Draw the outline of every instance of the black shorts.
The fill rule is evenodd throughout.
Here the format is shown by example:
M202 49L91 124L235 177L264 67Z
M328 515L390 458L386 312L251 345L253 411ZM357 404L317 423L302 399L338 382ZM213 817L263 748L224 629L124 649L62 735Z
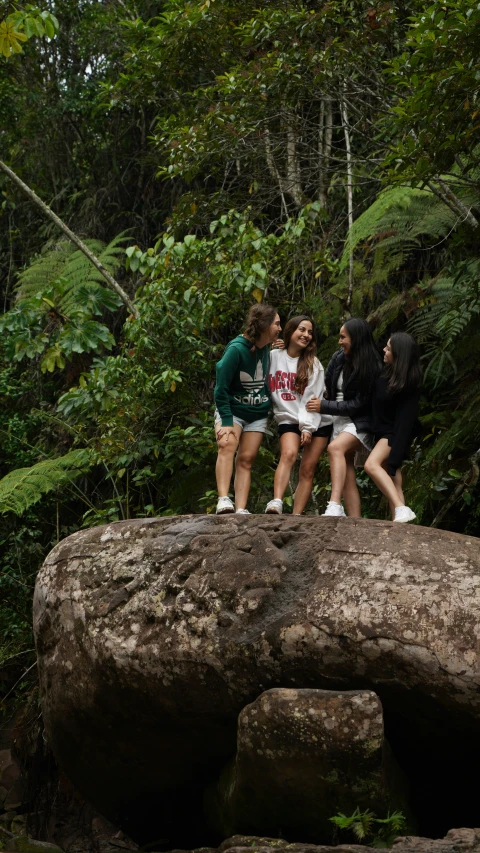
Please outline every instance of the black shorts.
M293 433L299 436L302 436L299 428L297 425L288 423L278 424L278 432L280 436L286 433ZM332 424L325 426L321 427L312 433L312 438L330 438L333 426Z
M387 439L389 444L389 446L391 446L393 435L393 433L379 433L374 435L375 442L377 442L381 439Z

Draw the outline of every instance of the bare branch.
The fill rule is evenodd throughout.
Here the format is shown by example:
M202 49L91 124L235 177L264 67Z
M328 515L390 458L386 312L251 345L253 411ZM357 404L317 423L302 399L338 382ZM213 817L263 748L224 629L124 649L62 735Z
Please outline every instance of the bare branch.
M115 291L129 311L138 319L139 314L137 309L127 294L99 260L90 250L82 240L72 231L31 188L22 181L16 173L0 160L0 170L4 172L20 189L24 194L40 208L45 215L51 219L88 259L96 268L106 280L111 289Z

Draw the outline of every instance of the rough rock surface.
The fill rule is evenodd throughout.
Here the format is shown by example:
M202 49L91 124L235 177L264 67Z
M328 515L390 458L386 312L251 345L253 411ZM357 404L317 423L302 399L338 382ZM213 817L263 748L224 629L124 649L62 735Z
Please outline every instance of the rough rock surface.
M63 850L55 844L48 842L44 842L32 839L22 835L10 839L3 848L6 853L63 853Z
M480 553L476 539L442 531L357 519L192 516L123 522L76 533L59 544L49 555L37 580L34 615L45 726L56 757L76 786L105 814L132 834L143 827L150 814L160 826L201 825L202 792L234 754L238 713L264 691L275 686L332 689L370 688L380 695L389 729L403 750L417 756L431 739L433 755L442 736L442 762L449 743L459 755L455 732L464 733L467 758L478 741L480 714L478 643L480 631Z
M21 803L23 793L21 781L21 772L18 763L12 753L11 749L0 749L0 809L7 811L14 809Z
M279 850L283 853L375 853L387 853L387 849L369 847L364 845L348 844L342 843L334 847L330 846L296 843L290 844L282 839L272 838L262 838L250 836L233 836L222 843L217 850L210 848L200 848L199 853L245 853L272 853L272 850ZM450 830L444 839L435 839L409 836L397 838L393 846L389 851L395 853L480 853L480 829L463 828ZM170 853L187 853L177 850Z
M406 795L402 797L401 774L394 764L384 737L382 705L373 691L330 691L309 689L273 688L245 707L239 715L236 759L228 767L209 794L211 822L220 835L227 836L235 832L263 832L314 841L332 836L330 817L340 811L349 815L358 807L362 810L370 809L379 815L398 809L407 810Z

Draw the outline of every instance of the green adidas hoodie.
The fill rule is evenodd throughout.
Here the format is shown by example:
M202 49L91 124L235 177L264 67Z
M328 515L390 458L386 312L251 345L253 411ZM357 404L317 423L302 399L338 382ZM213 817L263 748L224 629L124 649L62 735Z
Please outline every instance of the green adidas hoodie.
M270 399L265 385L270 347L256 348L251 352L252 344L240 334L228 344L221 359L216 366L216 382L214 396L217 409L221 417L222 426L233 426L233 415L250 423L256 420L266 417L270 408Z

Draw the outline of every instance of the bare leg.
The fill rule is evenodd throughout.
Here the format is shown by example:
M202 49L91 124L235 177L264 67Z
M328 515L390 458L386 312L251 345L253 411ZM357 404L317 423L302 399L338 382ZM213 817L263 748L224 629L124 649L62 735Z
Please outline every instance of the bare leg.
M402 485L403 478L402 477L401 469L397 469L395 476L392 479L402 504L405 505L405 500ZM395 507L390 500L389 504L392 520L395 516ZM386 463L384 463L383 466L386 471Z
M346 432L342 432L329 444L328 449L330 463L332 487L331 500L340 505L347 475L347 464L346 455L353 454L362 447L360 440L356 437ZM351 477L351 471L349 476Z
M234 434L231 433L219 439L217 436L218 454L216 464L216 475L217 489L219 497L224 497L229 494L230 486L233 470L233 464L235 455L242 432L242 428L239 424L234 424ZM216 426L216 435L221 427L219 422Z
M395 476L393 477L393 481L395 485L397 492L402 503L402 505L405 505L405 500L403 490L403 478L402 473L400 467L396 472Z
M291 470L297 458L300 446L300 437L294 433L287 433L280 436L280 440L281 456L275 473L274 482L274 499L283 499L284 494L288 485L290 476Z
M349 517L361 517L361 503L360 496L356 480L356 473L354 463L355 453L350 453L346 455L346 474L343 495L346 509Z
M299 480L294 498L293 514L300 514L304 511L311 494L315 469L321 455L324 451L328 442L328 438L317 437L312 439L311 443L304 448L299 473Z
M234 485L236 509L245 509L249 493L251 481L251 471L253 463L256 457L263 438L263 432L250 431L242 433L236 460L236 471Z
M380 490L388 500L394 517L396 507L404 506L403 492L401 486L401 478L400 481L400 490L397 490L395 480L388 473L383 466L387 459L390 453L390 447L387 439L383 438L378 441L365 463L365 470Z

